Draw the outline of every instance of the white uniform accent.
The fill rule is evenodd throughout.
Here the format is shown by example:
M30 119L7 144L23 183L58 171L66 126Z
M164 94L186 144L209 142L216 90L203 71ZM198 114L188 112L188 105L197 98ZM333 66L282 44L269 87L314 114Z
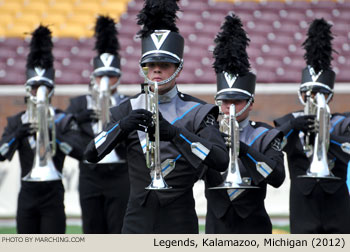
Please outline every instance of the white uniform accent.
M204 160L208 154L209 152L209 148L208 150L205 146L198 142L194 143L192 143L191 146L192 153L193 153L201 159Z

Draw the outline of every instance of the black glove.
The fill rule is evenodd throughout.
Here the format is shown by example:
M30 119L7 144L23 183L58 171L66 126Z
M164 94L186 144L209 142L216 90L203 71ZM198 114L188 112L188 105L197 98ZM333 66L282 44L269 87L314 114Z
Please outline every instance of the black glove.
M159 111L159 130L160 140L163 141L170 141L174 138L177 133L177 127L174 126L170 124L167 120L163 118L162 114ZM155 126L154 128L154 126L149 129L150 139L152 141L154 141Z
M144 131L148 128L151 127L152 121L152 113L144 109L139 109L135 110L132 110L130 114L126 117L120 120L119 125L121 129L127 133L129 133L133 131L134 130L139 130Z
M240 143L239 150L239 157L241 157L247 154L248 150L249 150L249 146L243 142L242 141L238 142Z
M20 140L21 139L23 138L34 134L34 130L32 124L28 123L24 123L26 124L22 124L16 131L15 135L16 139Z
M293 129L300 131L303 131L304 133L309 132L313 132L315 129L315 116L313 115L304 115L306 116L302 116L298 117L291 121L291 125Z
M82 124L82 123L95 121L97 120L97 116L94 110L83 110L83 111L76 114L74 116L78 124Z

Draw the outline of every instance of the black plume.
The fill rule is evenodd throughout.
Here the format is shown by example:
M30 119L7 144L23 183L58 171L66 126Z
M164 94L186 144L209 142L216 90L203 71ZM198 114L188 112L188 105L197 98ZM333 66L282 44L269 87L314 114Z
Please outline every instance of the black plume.
M31 33L32 37L30 44L30 51L28 55L27 60L26 67L31 68L40 67L44 69L48 69L53 67L54 57L52 53L53 45L51 34L51 31L45 26L40 25L38 28Z
M250 67L249 58L247 54L246 49L249 44L250 40L247 36L240 19L234 14L226 16L224 24L221 26L221 30L216 37L214 41L216 45L213 53L215 60L213 66L217 74L218 73L225 72L236 75L241 75L249 72Z
M100 55L104 53L108 53L119 56L118 55L118 51L120 47L119 44L117 37L118 34L115 23L113 19L108 17L109 16L99 16L97 19L95 27L95 33L94 35L96 39L95 48L93 49L97 50L98 54Z
M307 64L313 67L317 74L320 70L327 70L331 69L332 53L333 50L331 40L332 42L333 38L331 31L331 25L329 24L323 19L315 19L311 24L308 31L307 38L302 45L306 51L304 55L304 60L305 58Z
M146 0L143 8L137 16L138 20L137 25L143 25L142 29L138 33L141 38L147 37L156 30L169 30L173 32L178 32L178 29L176 25L176 20L177 18L176 13L179 9L177 4L178 0Z

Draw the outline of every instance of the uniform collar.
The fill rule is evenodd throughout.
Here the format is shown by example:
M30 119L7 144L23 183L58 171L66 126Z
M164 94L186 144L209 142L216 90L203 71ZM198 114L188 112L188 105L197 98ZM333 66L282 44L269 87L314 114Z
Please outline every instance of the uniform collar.
M240 122L239 123L239 128L241 132L247 125L248 127L249 121L249 115L246 119Z
M166 93L162 95L159 95L158 100L159 98L159 103L167 103L171 102L172 99L176 96L178 92L177 90L177 86L175 85L171 90Z

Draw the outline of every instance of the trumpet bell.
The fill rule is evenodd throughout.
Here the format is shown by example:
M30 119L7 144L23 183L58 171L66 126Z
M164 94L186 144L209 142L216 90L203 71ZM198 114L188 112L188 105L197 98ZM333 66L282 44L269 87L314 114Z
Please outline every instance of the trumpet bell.
M340 180L340 178L335 176L330 172L329 174L325 175L316 173L312 173L308 171L306 174L307 175L301 175L297 177L300 178L304 178L321 179L325 179L336 180Z
M231 178L231 180L229 175L228 175L225 181L220 184L220 185L213 187L208 188L209 190L226 189L257 189L260 187L256 186L250 185L250 181L246 181L243 177L243 180L239 178Z
M50 162L49 160L45 165L45 166L36 165L26 176L22 178L23 181L32 182L37 182L50 181L61 180L62 178L62 174L55 168L54 164L51 159Z
M166 182L165 181L162 176L154 176L151 183L148 187L144 188L147 190L165 190L172 189L172 187L168 186Z
M227 181L226 181L215 187L212 187L208 188L209 190L224 189L256 189L260 188L258 186L254 186L242 183L240 184L234 183Z
M301 175L297 177L302 178L307 178L320 179L324 179L339 180L340 178L333 175L333 174L330 170L328 165L324 159L318 160L314 155L313 161L311 164L310 168L307 171L305 175Z

